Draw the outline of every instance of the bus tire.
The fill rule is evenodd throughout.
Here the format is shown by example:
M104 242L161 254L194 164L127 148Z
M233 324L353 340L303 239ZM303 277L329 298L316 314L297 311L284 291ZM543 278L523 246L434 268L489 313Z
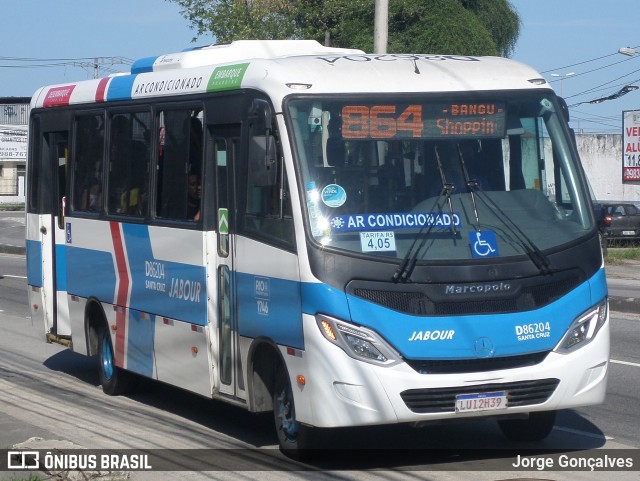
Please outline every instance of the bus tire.
M105 394L115 396L126 392L132 387L132 375L121 368L116 367L115 358L110 335L106 327L100 330L98 338L98 370L100 383Z
M294 399L290 381L284 368L280 368L276 376L273 397L273 403L275 426L280 450L286 455L292 458L297 459L308 458L311 453L309 450L315 447L314 429L300 423L296 420Z
M546 438L552 430L555 423L556 411L543 411L541 412L532 412L527 419L512 419L498 420L498 424L504 436L508 439L515 442L533 442L540 441Z

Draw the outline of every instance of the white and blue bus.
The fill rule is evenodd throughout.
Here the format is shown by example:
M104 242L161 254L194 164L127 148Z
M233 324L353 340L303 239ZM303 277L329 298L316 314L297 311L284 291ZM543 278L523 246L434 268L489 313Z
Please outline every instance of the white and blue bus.
M586 181L567 121L566 107L536 70L504 58L439 55L371 55L355 50L326 48L313 41L240 41L138 60L127 74L42 88L33 95L30 123L27 207L27 252L29 295L33 317L42 320L48 341L61 343L84 355L97 355L100 380L105 393L115 395L133 387L140 375L258 412L273 411L280 446L291 453L312 446L319 428L427 422L448 419L496 418L506 437L521 441L541 440L551 432L557 410L603 402L609 361L608 299L600 242Z

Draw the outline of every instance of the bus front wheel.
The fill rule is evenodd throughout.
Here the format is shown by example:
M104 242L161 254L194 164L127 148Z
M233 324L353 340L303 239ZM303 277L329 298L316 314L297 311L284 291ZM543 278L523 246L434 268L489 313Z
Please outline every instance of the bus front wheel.
M273 405L276 431L280 448L283 452L290 457L299 459L306 458L310 454L309 449L314 448L314 433L312 428L303 425L298 422L296 418L294 399L291 384L285 371L282 368L278 373L276 380L273 396Z
M500 429L506 438L512 441L519 442L533 442L540 441L546 438L552 430L555 423L556 411L544 411L542 412L532 412L527 419L507 419L497 421Z
M115 361L114 353L110 336L107 328L103 328L100 332L98 343L99 379L104 393L110 395L116 395L124 393L130 388L132 383L131 374L116 366Z

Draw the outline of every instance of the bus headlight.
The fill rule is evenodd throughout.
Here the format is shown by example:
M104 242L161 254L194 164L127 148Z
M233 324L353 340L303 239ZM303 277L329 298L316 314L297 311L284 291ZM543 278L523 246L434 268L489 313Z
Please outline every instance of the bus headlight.
M602 302L576 318L565 335L557 346L555 351L559 353L564 354L571 352L589 343L596 335L608 318L608 300L605 298Z
M358 360L378 365L387 366L394 365L402 361L400 357L391 346L372 330L350 324L325 315L317 314L316 319L317 323L320 330L326 339L335 344L343 350L351 357Z

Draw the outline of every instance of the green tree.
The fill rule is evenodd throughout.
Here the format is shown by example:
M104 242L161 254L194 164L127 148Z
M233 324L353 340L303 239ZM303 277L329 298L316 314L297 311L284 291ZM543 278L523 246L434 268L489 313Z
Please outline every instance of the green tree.
M509 56L513 53L520 31L520 19L517 12L508 0L462 0L461 3L467 9L473 12L483 25L490 33L499 50L500 55L505 56Z
M374 0L170 0L180 5L182 14L198 34L212 34L220 44L239 39L291 39L310 38L329 45L356 48L371 52L373 43ZM510 56L520 33L520 18L509 0L389 0L389 42L388 49L390 53L411 52L476 55L495 55Z

